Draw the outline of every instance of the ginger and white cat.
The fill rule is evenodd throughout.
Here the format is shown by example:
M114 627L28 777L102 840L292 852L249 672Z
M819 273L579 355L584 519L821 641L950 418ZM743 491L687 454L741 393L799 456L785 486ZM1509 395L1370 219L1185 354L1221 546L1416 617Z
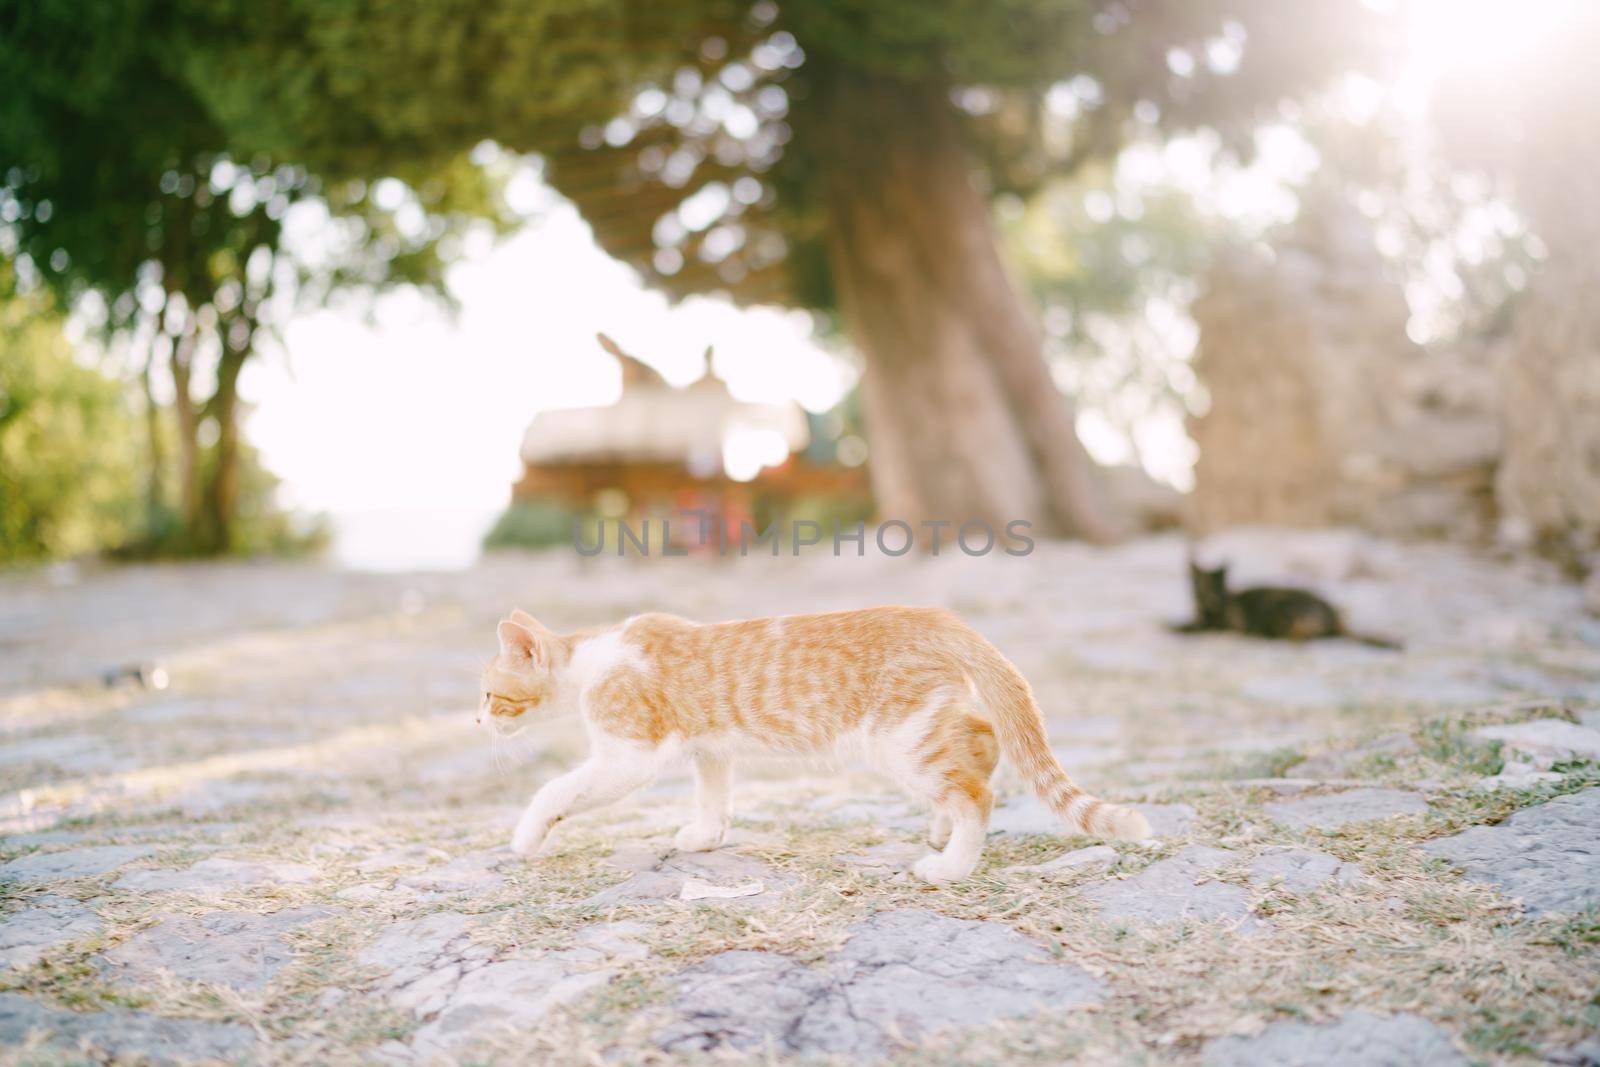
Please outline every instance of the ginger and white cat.
M535 853L561 819L618 800L647 784L668 765L688 759L695 774L695 815L676 837L677 848L692 851L716 849L728 823L730 764L741 756L861 754L934 811L928 841L937 850L914 864L913 873L932 884L962 880L975 868L994 801L988 782L1001 750L1070 830L1137 841L1151 833L1143 815L1084 794L1066 775L1048 746L1042 718L1025 678L987 641L945 610L883 607L703 625L667 614L642 614L615 626L560 635L519 610L498 625L499 653L482 674L483 708L497 732L511 733L530 720L569 710L581 715L592 745L586 762L540 788L516 827L511 848L523 855Z

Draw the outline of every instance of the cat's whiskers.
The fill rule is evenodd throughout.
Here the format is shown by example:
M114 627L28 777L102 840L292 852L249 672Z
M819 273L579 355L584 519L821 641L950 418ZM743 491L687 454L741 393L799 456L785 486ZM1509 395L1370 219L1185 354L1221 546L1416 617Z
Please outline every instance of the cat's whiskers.
M492 724L490 728L491 742L491 753L494 770L501 775L505 775L513 769L514 761L508 756L504 742L504 736Z
M489 727L491 742L491 757L495 772L506 775L518 767L531 762L534 754L531 735L524 723L517 723L508 729L501 728L497 721L491 721Z

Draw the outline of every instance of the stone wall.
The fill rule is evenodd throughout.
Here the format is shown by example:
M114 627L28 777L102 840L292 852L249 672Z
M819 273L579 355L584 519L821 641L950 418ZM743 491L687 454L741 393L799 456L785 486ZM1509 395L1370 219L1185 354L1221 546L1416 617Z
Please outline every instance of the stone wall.
M1543 246L1525 292L1513 307L1510 357L1503 363L1500 385L1505 446L1496 481L1501 540L1514 546L1535 547L1578 569L1600 569L1600 299L1600 200L1593 194L1600 161L1600 65L1593 60L1600 43L1600 4L1571 4L1561 18L1561 32L1542 39L1537 64L1517 78L1484 78L1463 72L1440 87L1434 107L1441 147L1452 164L1495 176L1496 184Z
M1210 408L1189 427L1200 449L1190 519L1200 532L1246 523L1312 526L1349 523L1393 535L1477 537L1491 529L1493 477L1499 442L1494 353L1486 349L1433 354L1407 340L1408 309L1400 286L1389 279L1366 220L1341 197L1310 196L1294 229L1279 244L1232 248L1220 254L1193 309L1201 333L1196 369L1210 397Z
M1600 548L1600 301L1600 205L1592 195L1593 169L1551 168L1554 173L1522 176L1522 200L1549 251L1515 311L1511 357L1504 362L1500 379L1506 444L1496 483L1503 539L1518 545L1535 545L1573 562L1596 569L1595 555ZM1590 144L1588 166L1600 166L1600 144Z

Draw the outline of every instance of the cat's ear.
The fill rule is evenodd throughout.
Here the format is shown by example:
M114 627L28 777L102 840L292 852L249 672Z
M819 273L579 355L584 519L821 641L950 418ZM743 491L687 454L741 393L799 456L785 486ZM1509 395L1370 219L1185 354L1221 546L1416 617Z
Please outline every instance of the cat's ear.
M545 628L528 613L520 609L513 609L509 617L511 621L528 629L536 634Z
M513 657L525 659L536 665L541 666L547 661L543 643L532 630L514 621L507 620L499 623L497 633L502 652Z

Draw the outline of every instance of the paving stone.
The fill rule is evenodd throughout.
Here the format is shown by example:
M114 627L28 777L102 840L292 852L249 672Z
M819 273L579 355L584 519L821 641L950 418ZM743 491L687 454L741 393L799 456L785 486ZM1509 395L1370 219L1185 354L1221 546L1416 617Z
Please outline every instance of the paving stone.
M579 931L571 948L550 952L549 957L578 962L631 961L643 960L649 956L649 948L637 939L651 933L652 927L644 923L629 921L619 921L586 926Z
M1470 736L1481 741L1500 741L1509 765L1512 761L1529 765L1535 771L1548 771L1554 764L1578 758L1594 760L1600 758L1600 730L1577 725L1561 719L1545 719L1519 723L1479 727L1470 731Z
M43 895L28 899L24 906L0 918L0 968L29 968L54 947L97 934L103 929L103 923L93 909L72 899L55 895Z
M237 705L223 703L213 700L194 698L176 698L122 708L117 717L125 722L143 725L161 725L187 720L191 723L198 719L200 728L226 716L238 716Z
M633 842L617 847L604 861L609 865L624 870L637 873L654 870L675 851L670 843Z
M1594 1037L1579 1042L1564 1049L1549 1051L1545 1054L1548 1062L1566 1067L1600 1067L1600 1037Z
M1280 796L1291 796L1298 795L1312 788L1328 785L1339 785L1352 787L1363 786L1365 782L1358 779L1337 779L1302 777L1276 777L1271 778L1237 779L1227 783L1237 787L1266 789Z
M1116 774L1084 774L1085 783L1112 780L1160 788L1125 774L1133 754L1119 751L1140 725L1159 730L1159 746L1141 745L1137 754L1152 775L1217 774L1220 756L1234 744L1322 753L1326 734L1352 725L1338 704L1371 704L1386 687L1368 681L1378 675L1410 684L1386 686L1391 694L1409 689L1419 703L1432 703L1451 686L1495 690L1499 707L1509 701L1507 686L1544 692L1541 674L1563 687L1547 690L1552 698L1582 679L1600 678L1600 622L1578 620L1572 590L1539 572L1524 576L1511 565L1471 562L1445 545L1393 548L1394 559L1418 563L1362 573L1337 590L1358 620L1368 614L1358 595L1392 603L1392 616L1373 613L1373 630L1391 621L1410 647L1400 656L1336 642L1305 648L1227 638L1193 640L1160 635L1155 619L1181 617L1187 602L1180 537L1136 545L1125 555L1041 542L1035 559L1022 569L987 566L952 570L963 558L937 561L950 580L911 589L904 568L869 568L847 576L837 560L781 588L667 567L657 574L570 567L572 560L487 560L483 567L446 576L388 577L305 572L300 568L122 568L86 575L78 591L28 592L28 576L6 576L0 600L31 597L25 612L43 623L0 635L0 688L16 718L36 720L9 738L24 742L71 733L96 735L102 724L121 732L132 720L141 723L137 746L110 746L119 760L159 762L163 789L137 795L143 774L130 779L131 797L109 779L79 800L18 793L26 771L59 773L37 748L10 775L9 795L0 796L0 826L35 836L4 841L0 864L27 848L74 850L105 844L161 846L130 828L105 829L107 821L169 818L184 786L197 787L184 799L191 811L236 805L241 812L268 814L217 840L253 842L189 856L182 861L189 871L141 871L153 862L170 868L176 861L149 856L91 877L108 885L123 877L112 898L86 907L135 919L155 903L161 913L141 921L152 923L192 910L139 887L215 869L195 862L205 858L278 859L274 848L252 844L260 834L273 843L294 835L313 850L293 857L324 871L348 874L323 888L342 891L378 928L347 949L352 957L392 934L378 961L342 989L311 988L300 998L314 1010L360 1017L382 1010L406 1038L367 1050L375 1060L395 1054L420 1064L471 1059L463 1045L507 1027L507 987L542 1011L538 997L553 989L579 1010L598 993L592 986L630 961L648 957L648 946L684 914L677 898L690 877L732 888L752 873L770 887L769 874L809 871L768 848L724 848L759 868L697 868L694 875L673 864L670 843L686 804L659 802L659 797L683 792L685 775L659 790L599 814L590 827L620 840L645 836L618 830L626 820L665 832L645 842L631 858L618 854L609 882L628 882L631 894L668 903L627 909L644 918L644 924L594 922L593 909L559 907L547 918L563 931L551 950L541 953L483 941L493 921L469 915L490 903L481 893L502 897L513 882L544 883L555 876L550 867L493 850L479 851L485 827L503 827L507 836L526 798L522 787L485 781L487 756L470 724L471 680L507 588L544 588L551 616L584 622L597 604L608 618L657 604L689 603L702 618L735 617L925 596L928 601L965 604L976 626L996 632L1049 706L1107 708L1096 729L1083 717L1061 715L1055 750L1073 772L1116 758ZM869 966L829 952L842 932L825 924L818 932L823 949L800 960L767 953L746 954L758 962L729 967L730 979L747 978L751 985L704 989L705 1016L685 1020L664 1010L688 985L668 989L644 1033L686 1022L684 1057L692 1057L699 1036L719 1027L752 1043L773 1034L776 1057L787 1059L795 1047L816 1058L898 1052L901 1011L933 1057L939 1025L967 1025L961 1012L982 1000L966 970L941 976L934 948L909 950L914 958ZM923 852L928 813L882 786L859 788L816 776L799 788L754 766L740 779L739 804L742 815L752 806L785 832L809 833L835 820L878 829L889 844L844 858L893 877ZM1211 881L1221 868L1198 869L1172 890L1177 916L1206 913L1189 905L1215 890L1230 896L1221 902L1231 908L1242 891L1253 902L1272 887L1320 883L1322 892L1338 891L1340 868L1323 881L1331 856L1262 848L1266 841L1289 840L1299 832L1263 836L1270 823L1258 809L1252 825L1228 831L1238 838L1218 838L1206 832L1219 829L1181 805L1167 808L1176 822L1167 824L1147 805L1143 809L1163 837L1225 849L1231 887ZM145 695L127 714L105 711L95 693L64 688L41 700L41 672L67 675L76 663L144 661L155 651L136 648L105 654L96 647L107 638L170 647L177 692ZM1131 874L1134 891L1152 853L1119 844L1109 857L1097 841L1067 838L1053 814L1029 798L1017 798L1033 811L1005 808L995 832L1039 833L1050 848L1026 850L1029 865L1041 858L1077 873L1057 875L1055 882L1111 884L1110 874ZM15 887L1 906L0 931L13 936L42 923L46 938L61 932L32 910L50 903L36 894L72 897L81 881ZM1379 782L1350 782L1353 771L1312 775L1304 768L1285 772L1296 781L1259 782L1261 802L1313 799L1336 788L1364 788ZM1128 1034L1129 1046L1155 1050L1154 1057L1198 1060L1203 1053L1170 1027L1145 1019ZM261 1035L250 1052L219 1050L207 1057L232 1063L315 1057L322 1046L314 1035L306 1047L271 1048ZM401 590L416 585L439 610L413 619L400 631L365 621L395 612ZM142 1060L137 1027L124 1015L110 1015L127 1034L126 1046L77 1055L69 1043L40 1057ZM215 671L227 668L226 706L155 707L161 701L189 700L192 691L215 689ZM620 1035L602 1035L602 1054L622 1063L662 1054ZM274 622L305 618L291 602L307 595L323 606L312 614L352 623L306 631ZM1192 804L1238 798L1249 786L1236 782L1193 783ZM1513 1035L1545 1054L1572 1047L1576 1032L1553 1036L1522 1032ZM562 760L578 736L564 727L531 738ZM150 833L193 842L209 841L176 816ZM1071 665L1072 642L1086 642L1088 657L1118 675L1078 671ZM1378 901L1385 891L1373 893L1372 910L1385 920L1411 913L1413 901ZM51 959L99 941L90 931L49 951ZM278 971L267 992L279 990L303 971L304 959ZM1316 996L1298 996L1283 1004L1285 1014L1318 1010ZM358 790L360 800L328 813L324 796ZM1292 954L1305 940L1280 918L1281 947ZM1269 761L1228 759L1236 774L1260 774ZM243 758L237 772L218 780L210 777L234 754ZM956 1008L948 1011L938 985L923 993L935 979L948 980ZM1043 874L1030 897L1060 898ZM1062 963L1048 955L1010 969L1050 968ZM1449 965L1449 960L1434 952L1411 962L1420 967ZM152 594L165 604L164 614L146 625ZM765 907L784 911L797 894L792 889ZM1504 624L1499 635L1475 627L1485 616ZM1121 667L1158 667L1149 677L1124 676ZM796 811L795 797L818 797L814 811ZM440 907L450 909L426 925L407 925ZM911 939L938 942L941 953L952 939L943 933ZM276 1034L284 1027L279 1013L260 1020ZM1275 531L1262 537L1267 545L1299 536ZM387 707L413 716L409 726L382 712ZM1094 854L1106 858L1080 870L1069 865ZM831 848L808 858L832 869ZM1308 580L1291 569L1263 579ZM449 720L430 717L435 706L453 706ZM886 954L902 951L906 935L898 931ZM1423 994L1411 1010L1429 1014L1431 1001ZM386 766L406 770L398 779L378 776ZM1374 752L1359 767L1364 774L1379 764ZM1409 780L1396 786L1412 793L1429 793ZM1600 713L1591 713L1584 726L1600 729ZM359 582L360 596L325 591L349 588ZM262 595L280 605L261 615ZM293 731L303 731L281 755L272 750L290 741ZM128 814L143 803L159 815ZM1242 684L1263 701L1240 698ZM1522 662L1540 664L1537 674L1517 667ZM88 1016L73 1016L67 1021L86 1028ZM1529 962L1513 951L1508 967ZM413 1047L415 1032L425 1027L429 1033ZM51 648L51 663L40 660L41 648ZM105 1043L119 1044L106 1023ZM287 932L281 938L292 946L299 935ZM866 980L869 973L884 975L875 985ZM1109 869L1118 854L1127 866ZM120 973L107 962L105 978ZM146 989L163 983L141 978ZM1177 992L1196 992L1180 981ZM882 1004L867 995L879 989ZM425 846L443 846L448 856ZM860 977L859 989L845 980Z
M632 937L650 929L641 923L598 924L584 929L569 949L546 954L544 958L495 961L493 946L475 941L471 933L480 918L453 912L441 912L393 924L357 955L358 963L381 972L372 992L425 1022L404 1055L428 1058L445 1055L449 1050L500 1031L529 1026L550 1010L608 982L614 971L586 966L613 960L642 958L648 951Z
M414 1012L418 1018L429 1018L444 1009L464 973L488 962L493 954L491 946L474 943L470 933L479 920L472 916L451 912L437 912L415 920L402 921L388 926L379 938L356 955L359 963L383 972L375 991L397 1007Z
M1361 876L1360 868L1356 864L1339 861L1336 857L1320 852L1292 847L1274 846L1266 849L1252 863L1250 877L1252 884L1262 887L1277 885L1292 892L1303 893L1318 888L1331 880L1343 883L1353 881Z
M1546 670L1524 665L1508 664L1497 664L1490 667L1489 676L1493 682L1506 690L1546 701L1590 701L1600 695L1600 686L1593 677L1581 678L1559 668Z
M511 960L489 963L461 977L437 1017L418 1031L411 1046L420 1057L430 1059L471 1042L500 1033L512 1035L531 1026L550 1011L606 984L614 974L611 970L574 971L570 963L553 959Z
M9 741L0 751L0 766L23 766L29 764L42 764L52 766L68 772L81 774L102 771L127 764L127 759L117 754L103 739L87 734L71 735Z
M1245 930L1258 929L1260 922L1250 917L1250 892L1239 886L1211 880L1211 875L1237 858L1230 851L1192 844L1172 857L1155 862L1136 875L1125 879L1110 879L1091 884L1083 890L1084 896L1096 905L1101 919L1123 922L1163 922L1190 919L1235 921Z
M1526 789L1543 782L1557 781L1565 777L1561 773L1550 771L1540 771L1530 764L1507 762L1501 773L1480 778L1475 783L1478 789L1488 790L1511 789L1515 790Z
M61 1053L60 1063L101 1062L100 1055L84 1055L86 1049L106 1053L106 1059L118 1062L133 1060L163 1065L205 1062L239 1062L247 1060L257 1044L254 1030L244 1025L162 1017L142 1012L119 1009L82 1013L55 1008L18 994L0 992L0 1047L19 1049L31 1038L41 1040L43 1048Z
M432 894L385 882L359 883L333 893L336 899L362 904L386 903L396 906L401 906L434 896Z
M672 853L656 861L653 867L639 870L627 881L590 896L582 903L598 905L670 901L679 899L686 881L692 879L715 886L729 888L761 883L762 892L726 899L708 898L705 902L721 904L769 903L794 882L792 878L773 871L758 860L725 848L705 853ZM637 863L641 857L630 856Z
M176 806L186 818L193 819L209 817L232 808L284 797L292 791L287 784L247 781L206 780L187 787L164 807Z
M1173 838L1185 836L1191 831L1197 818L1197 812L1191 805L1184 803L1136 803L1129 806L1145 815L1155 836L1161 838Z
M182 869L161 869L130 872L115 883L116 890L135 892L157 892L178 891L196 893L227 890L266 884L304 884L315 880L318 873L316 868L304 864L246 861L214 857Z
M1349 690L1335 686L1320 678L1302 673L1281 676L1267 675L1253 677L1239 687L1240 695L1269 705L1294 708L1335 708L1354 701Z
M1350 824L1401 815L1421 814L1428 809L1424 798L1414 792L1377 788L1361 788L1264 805L1264 811L1274 820L1287 826L1330 830Z
M1159 646L1151 647L1148 642L1138 642L1125 640L1093 642L1080 640L1073 643L1071 650L1073 657L1091 669L1112 673L1123 673L1143 675L1159 671L1170 664L1169 649Z
M925 843L894 841L873 846L857 852L838 855L836 859L865 873L880 876L895 875L908 870L914 862L930 852L930 847Z
M215 911L196 916L175 914L102 953L98 958L109 981L126 986L140 984L160 972L170 972L179 979L228 987L237 991L262 990L294 955L282 935L336 913L329 908L302 907L267 915L230 911Z
M1409 705L1431 707L1486 705L1504 699L1505 691L1484 674L1478 664L1469 662L1463 666L1468 676L1463 677L1448 664L1412 666L1404 676L1376 679L1361 684L1357 690L1357 702L1366 705Z
M710 1051L726 1046L742 1049L762 1048L770 1044L788 1052L815 1051L799 1035L799 1024L820 1001L842 994L835 976L824 968L811 968L789 957L775 953L756 951L721 952L680 973L675 981L679 991L673 1007L680 1019L657 1032L653 1041L670 1051Z
M1002 924L952 919L920 908L881 913L853 927L850 941L823 965L812 968L779 953L737 951L716 955L679 974L676 1010L683 1017L657 1033L655 1041L670 1052L710 1051L723 1046L752 1050L769 1044L790 1053L876 1058L904 1041L920 1041L946 1027L970 1027L1046 1009L1059 1011L1099 1001L1103 986L1080 967L1054 960L1044 946Z
M477 917L455 912L444 911L431 913L418 919L395 922L386 926L376 940L357 953L357 961L363 965L380 969L388 976L386 985L397 988L406 984L406 972L413 970L425 971L440 958L458 959L462 950L471 943L468 933L478 921Z
M238 823L219 822L215 823L165 823L112 826L75 830L51 830L6 836L2 841L6 846L16 848L46 847L113 838L126 838L135 840L166 839L199 835L221 835L240 828Z
M436 893L454 893L492 890L505 884L504 868L527 861L504 848L466 853L440 867L434 868L400 879L398 884L402 887Z
M1010 867L1007 871L1041 874L1064 872L1099 863L1115 864L1121 861L1120 853L1108 846L1098 845L1071 851L1040 864Z
M427 867L436 862L444 862L450 859L449 854L440 849L418 844L413 844L379 851L363 859L356 866L359 871L371 872L402 868Z
M1497 825L1472 827L1462 833L1424 843L1424 850L1462 868L1469 879L1493 883L1532 912L1574 912L1600 903L1600 787L1564 796L1518 811Z
M1403 758L1415 754L1418 749L1415 741L1408 733L1383 736L1344 750L1309 757L1294 765L1292 769L1297 778L1336 779L1348 775L1376 757Z
M1457 1051L1447 1034L1433 1023L1416 1015L1404 1014L1385 1017L1362 1011L1352 1011L1331 1023L1316 1024L1282 1020L1267 1027L1261 1034L1251 1037L1227 1037L1213 1040L1205 1047L1202 1060L1205 1067L1466 1067L1469 1061Z
M0 868L0 881L10 880L30 884L39 884L70 878L89 877L103 874L150 854L153 850L147 846L127 845L101 845L56 852L30 854L11 861Z

